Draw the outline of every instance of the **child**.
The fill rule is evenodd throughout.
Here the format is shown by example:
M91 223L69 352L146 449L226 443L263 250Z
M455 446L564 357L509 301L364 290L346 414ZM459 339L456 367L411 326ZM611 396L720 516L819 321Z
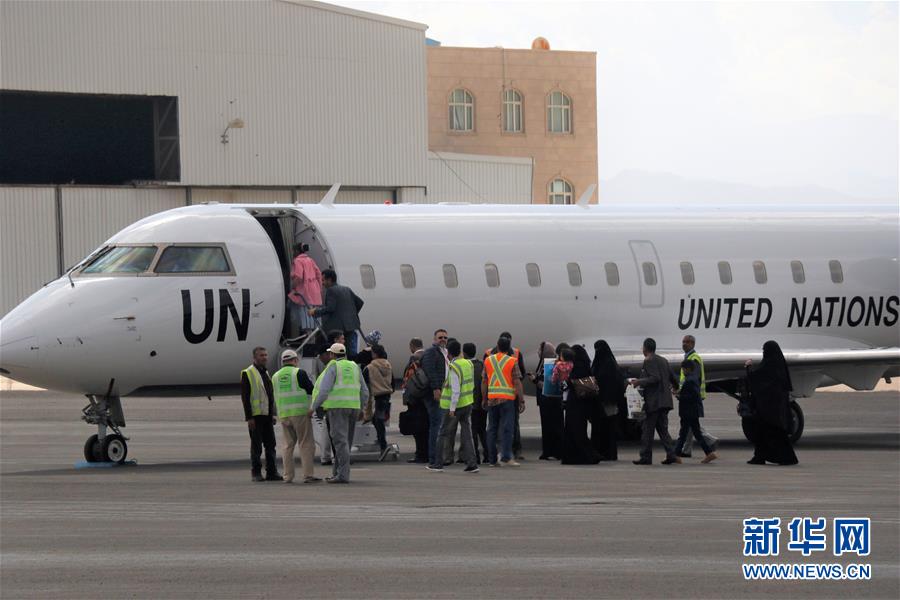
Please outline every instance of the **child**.
M386 423L389 419L391 395L393 391L392 365L388 362L385 348L379 344L375 343L371 347L372 360L365 368L366 375L370 389L370 400L367 404L364 417L366 421L371 420L377 432L378 443L381 450L380 460L384 460L388 450L386 439Z
M684 375L684 381L678 394L679 406L679 414L681 423L679 436L675 450L675 455L680 456L688 435L692 433L707 456L700 462L706 464L718 458L701 435L699 419L701 401L699 382L699 374L696 369L696 362L692 360L684 360L681 365Z
M574 352L567 344L561 344L557 349L559 357L553 368L551 376L551 382L558 385L563 386L563 402L564 406L568 394L563 384L568 381L572 370L574 366Z

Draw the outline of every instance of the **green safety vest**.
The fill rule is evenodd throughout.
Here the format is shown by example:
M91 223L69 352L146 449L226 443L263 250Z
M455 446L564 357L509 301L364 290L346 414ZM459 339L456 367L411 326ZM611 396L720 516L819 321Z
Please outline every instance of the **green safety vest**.
M700 395L702 400L706 400L705 371L703 361L699 354L695 350L685 358L697 362L698 364L700 376ZM679 386L683 385L685 379L685 375L683 369L680 369Z
M462 408L470 405L474 403L474 367L471 361L463 358L458 358L453 360L449 366L451 370L457 374L460 384L460 393L457 408ZM452 392L450 381L450 373L448 372L440 400L440 407L446 411L450 408Z
M293 366L285 366L272 376L274 398L277 409L278 416L283 417L302 416L308 414L310 405L309 398L306 391L299 387L297 378L300 369Z
M250 384L250 400L252 416L268 415L268 399L262 378L258 370L252 365L241 372L246 375Z
M334 385L322 406L324 410L345 408L360 410L361 372L357 363L344 359L331 361L322 374L334 365L336 371Z

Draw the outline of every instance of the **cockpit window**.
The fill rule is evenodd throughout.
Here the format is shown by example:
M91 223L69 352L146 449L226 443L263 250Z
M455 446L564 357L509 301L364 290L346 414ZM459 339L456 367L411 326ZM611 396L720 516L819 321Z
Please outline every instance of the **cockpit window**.
M164 249L155 269L155 273L230 273L231 269L223 247L217 246L170 246Z
M157 246L116 246L103 253L82 270L82 274L117 273L141 273L146 271L152 262L157 252Z

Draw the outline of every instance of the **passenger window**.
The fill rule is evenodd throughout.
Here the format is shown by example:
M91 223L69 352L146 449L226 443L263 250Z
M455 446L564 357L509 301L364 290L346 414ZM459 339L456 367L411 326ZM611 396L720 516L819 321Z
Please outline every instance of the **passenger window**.
M405 264L400 265L401 280L403 287L408 289L415 288L416 284L416 279L413 265Z
M155 268L155 273L227 273L231 271L224 249L219 246L204 247L198 246L170 246L164 249Z
M577 287L582 285L582 277L579 264L574 262L570 262L572 263L567 263L567 269L569 282L572 287Z
M680 267L682 280L684 285L693 285L695 282L695 278L692 263L688 262L681 262Z
M610 286L618 286L620 281L618 269L616 263L612 262L608 262L604 265L607 283Z
M372 289L376 287L376 280L373 266L368 264L360 265L360 275L363 288L368 289Z
M722 284L729 285L733 282L731 267L729 262L725 261L719 261L718 264L718 269L720 281Z
M443 274L445 286L448 288L454 288L458 287L458 280L457 273L455 265L451 264L443 264Z
M830 260L829 263L829 268L831 276L832 283L843 283L844 278L840 261L836 260Z
M499 273L498 268L495 264L491 263L485 263L485 272L486 282L488 286L494 288L499 287L500 283Z
M115 246L95 259L81 271L85 274L116 273L141 273L147 271L157 252L157 246Z
M642 268L644 280L646 285L651 286L655 286L658 282L656 268L654 264L650 262L642 262Z
M754 261L753 266L754 276L756 283L761 284L767 283L767 272L765 264L763 261Z
M790 262L793 280L797 284L805 283L805 273L803 265L801 261L797 260L794 260Z
M541 278L539 266L535 263L526 263L526 273L529 286L534 287L539 287L541 284Z

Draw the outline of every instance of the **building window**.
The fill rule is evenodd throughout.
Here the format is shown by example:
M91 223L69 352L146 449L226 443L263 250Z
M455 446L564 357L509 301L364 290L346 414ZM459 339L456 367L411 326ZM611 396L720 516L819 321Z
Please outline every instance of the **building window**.
M572 129L571 122L571 99L566 95L559 91L554 91L548 96L547 119L547 128L550 133L571 133Z
M461 131L468 132L473 131L474 123L474 103L473 96L465 89L460 88L453 90L450 96L449 107L449 123L451 131Z
M406 264L402 264L400 267L401 280L403 287L408 289L415 288L416 284L416 280L414 268L412 265Z
M646 285L651 286L657 285L658 281L657 275L656 268L654 264L650 262L642 262L642 268L644 280Z
M618 286L620 281L618 269L616 263L612 262L608 262L604 264L606 279L609 286Z
M577 287L582 285L582 277L579 264L574 262L572 262L567 264L567 269L569 282L572 287Z
M719 261L718 264L718 269L720 281L723 284L728 285L732 284L733 280L731 267L729 262L725 261Z
M692 263L688 262L681 262L680 267L682 280L684 285L693 285L695 282L695 277L693 268Z
M486 263L484 267L485 271L486 282L488 286L494 288L499 287L500 283L499 272L498 268L495 264L491 263Z
M829 263L829 268L831 276L832 283L843 283L844 280L841 263L837 260L830 260Z
M360 265L360 275L363 288L367 289L371 289L375 288L376 284L375 274L373 266L368 264Z
M535 263L526 263L526 273L529 286L534 287L539 287L541 284L541 278L539 266Z
M573 200L573 186L564 179L557 178L550 182L548 189L548 204L571 204Z
M765 264L763 261L754 261L753 264L754 277L757 284L763 284L767 283L767 272Z
M793 260L790 264L792 273L793 281L798 284L805 283L805 273L803 265L801 261L797 260Z
M513 89L508 89L503 91L503 106L502 111L503 131L509 133L520 133L523 131L522 110L522 95L517 91Z
M451 264L443 264L443 274L445 286L448 288L454 288L458 287L458 282L457 271L455 265Z

